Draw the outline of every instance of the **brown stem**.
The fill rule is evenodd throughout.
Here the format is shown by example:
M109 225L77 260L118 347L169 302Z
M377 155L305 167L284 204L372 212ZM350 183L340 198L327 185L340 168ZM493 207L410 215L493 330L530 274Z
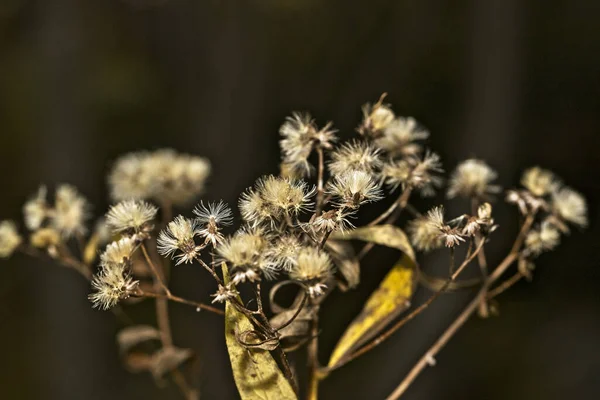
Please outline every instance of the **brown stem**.
M223 283L222 281L213 268L209 267L201 258L197 257L194 259L199 262L199 264L209 272L217 282L217 283L222 285Z
M431 364L435 357L477 309L482 299L486 294L489 288L512 264L517 259L519 251L527 233L533 223L535 216L535 212L528 215L510 252L500 264L496 268L490 276L484 283L482 287L476 296L467 306L456 319L421 358L415 365L408 374L387 399L388 400L396 400L405 392L427 365Z
M332 230L327 230L329 231L326 231L320 243L319 244L319 249L323 249L327 240L331 234L332 232Z
M145 243L142 243L140 247L142 251L144 257L147 263L151 270L156 281L161 287L165 293L170 294L170 291L165 283L163 279L163 275L155 265L152 260L147 250Z
M194 307L198 309L206 310L220 315L224 315L224 311L206 304L197 302L179 297L172 294L171 293L167 294L158 293L143 291L139 289L134 294L135 296L142 297L146 297L158 299L169 300Z
M308 372L309 380L308 378L307 397L306 395L307 400L318 400L319 372L318 349L318 316L319 306L315 307L313 318L311 321L311 340L308 346L307 353L308 351Z
M521 280L525 276L519 271L495 288L489 291L486 297L489 300L497 296L505 291Z
M387 218L398 208L401 210L405 208L408 201L412 192L412 188L408 187L400 195L396 201L383 213L375 219L366 226L372 226L376 225Z
M300 304L292 317L286 322L277 328L276 331L278 332L282 330L291 324L298 317L302 310L308 298L309 297L307 292L305 290L304 296Z
M285 352L281 346L281 344L279 344L274 351L279 358L280 359L284 374L291 386L295 393L298 395L299 391L297 384L295 379Z

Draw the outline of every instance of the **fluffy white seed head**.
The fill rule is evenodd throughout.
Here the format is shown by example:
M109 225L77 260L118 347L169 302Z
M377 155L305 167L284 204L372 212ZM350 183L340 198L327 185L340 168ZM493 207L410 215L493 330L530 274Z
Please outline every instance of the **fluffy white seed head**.
M273 222L285 216L294 216L301 212L310 208L311 204L311 197L315 194L315 189L303 181L297 181L286 178L271 176L266 176L258 180L254 188L249 190L241 196L239 204L241 214L244 220L252 225L256 226L264 222Z
M205 205L202 201L192 212L197 216L198 223L202 224L209 224L213 223L222 226L228 226L232 224L233 220L233 215L231 210L225 202L221 201L217 202L210 202Z
M586 227L588 223L587 210L587 206L585 198L579 193L567 187L565 187L553 193L551 207L557 215L564 220L572 223L581 227Z
M0 224L0 258L6 258L10 257L17 248L22 242L22 238L19 234L17 230L16 225L11 221L2 221Z
M152 229L152 223L156 216L158 209L154 206L142 200L126 200L112 206L109 210L106 216L106 223L111 230L115 233L130 231L137 233Z
M430 229L437 229L439 233L440 237L443 241L446 247L455 247L465 240L457 228L452 227L444 221L444 210L442 206L432 208L426 215L427 223L430 224Z
M392 161L384 165L382 171L382 175L385 180L386 184L394 190L400 186L404 189L408 188L419 189L424 196L430 196L435 194L435 189L443 184L442 178L436 174L443 172L439 156L436 153L428 152L422 157L410 156L398 161Z
M366 104L362 106L363 120L361 124L357 129L360 134L378 138L386 128L393 122L395 115L389 105L383 104L383 100L387 94L383 94L377 103L373 104Z
M109 185L111 189L111 195L114 200L145 199L151 199L159 202L166 202L178 205L183 205L188 203L202 192L207 178L210 172L210 163L205 159L200 157L177 153L169 149L164 149L151 152L139 152L127 154L117 160L109 176Z
M560 243L560 233L551 223L543 222L539 229L530 231L526 237L525 244L526 251L536 256L544 252L552 250Z
M203 202L195 208L193 212L197 216L196 220L200 227L199 234L200 236L205 238L206 242L212 243L213 247L224 240L224 237L221 232L221 228L224 226L231 225L233 221L233 218L231 210L227 204L222 201L215 203L208 203L205 206Z
M557 190L560 184L555 175L550 171L537 167L533 167L526 170L523 175L520 183L535 196L541 197L549 194Z
M379 149L377 149L365 142L354 141L345 144L331 153L331 160L329 163L329 168L332 175L339 175L343 174L349 170L360 170L372 174L380 169L382 162Z
M239 295L239 293L232 285L228 285L224 286L219 284L217 292L211 295L214 299L210 303L217 303L215 302L221 303L225 302Z
M45 186L41 186L38 190L37 194L25 203L23 207L23 210L25 226L30 230L36 230L40 228L47 217L49 208L46 199L47 191Z
M172 221L168 223L166 228L160 232L157 241L157 249L159 253L164 256L169 256L175 260L177 265L184 263L191 263L196 257L201 249L197 246L194 239L199 233L197 222L179 215Z
M333 275L333 266L332 261L327 253L314 247L303 247L297 254L295 261L289 273L290 278L304 283L308 286L310 296L315 297L323 293L326 281Z
M348 219L354 215L355 210L346 210L339 208L323 212L313 220L307 224L304 224L304 227L311 231L322 233L335 231L344 232L354 228L354 225Z
M53 256L57 254L57 246L62 243L63 239L60 233L53 228L49 227L44 227L46 228L41 228L33 232L30 236L30 244L34 247L39 249L43 249L48 251L49 255Z
M296 253L303 247L298 237L292 234L284 234L286 235L279 236L271 246L267 249L267 257L270 258L277 269L281 269L286 271L290 271L295 261Z
M268 250L269 241L262 230L258 229L241 229L217 247L217 252L222 259L228 263L232 268L233 279L236 284L247 280L252 281L259 280L261 272L269 279L275 276L277 267L269 257Z
M106 246L105 250L100 257L101 265L108 268L112 265L117 264L127 264L137 247L135 240L129 237L124 237L119 240L113 242Z
M113 264L104 267L93 277L92 282L93 293L88 296L94 307L104 310L108 310L118 304L120 300L128 298L138 287L138 281L134 280L129 271L127 265L123 264Z
M444 242L438 227L430 222L429 218L425 217L418 217L410 222L408 225L408 232L410 236L411 242L417 250L428 252L429 251L443 247Z
M294 181L289 179L272 176L267 176L258 181L256 187L261 197L269 207L273 209L276 215L281 215L285 214L292 215L296 215L300 212L307 209L310 205L310 199L315 192L314 187L310 187L305 181Z
M337 204L344 207L352 208L356 208L365 203L377 201L383 198L383 194L378 183L374 180L372 176L366 172L353 170L334 177L333 181L328 184L327 192L337 198Z
M280 144L283 162L287 169L294 172L300 176L305 176L309 174L311 170L311 166L307 159L315 146L328 149L331 148L331 143L336 140L335 131L330 128L330 124L319 130L316 125L310 114L294 112L290 118L289 116L280 128L280 133L282 137Z
M411 117L398 117L384 128L382 136L375 140L375 145L393 156L406 155L415 155L421 151L421 146L416 141L427 139L429 136L429 132L419 126L415 119Z
M52 226L57 230L65 237L70 237L76 234L84 234L86 230L85 222L89 216L88 209L88 204L85 198L82 197L73 186L63 184L58 187L55 194L55 201L54 208L51 212L51 218Z
M483 161L475 159L469 159L459 164L452 174L449 182L449 186L447 194L449 198L460 196L468 197L483 198L492 193L499 193L500 187L491 183L497 178L497 173Z

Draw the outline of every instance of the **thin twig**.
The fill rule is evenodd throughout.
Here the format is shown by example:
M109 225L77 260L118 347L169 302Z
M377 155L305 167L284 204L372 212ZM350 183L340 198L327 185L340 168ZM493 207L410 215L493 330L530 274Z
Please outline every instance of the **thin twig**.
M398 208L401 210L404 209L410 197L412 190L409 186L403 191L395 202L383 213L375 219L366 226L372 226L376 225L387 218L389 216Z
M158 269L155 265L150 256L147 250L145 243L142 243L140 247L142 251L144 257L154 276L156 280L164 291L165 293L170 294L170 291L165 283L163 279L163 275Z
M505 291L521 280L525 276L519 271L516 273L497 287L489 291L486 297L489 300L497 296Z
M535 218L535 211L526 218L510 252L505 258L496 268L490 276L484 283L482 287L476 296L467 306L456 319L413 367L409 373L386 400L396 400L405 392L423 370L427 367L446 344L478 308L482 297L485 296L489 288L514 262L517 259L520 248Z
M213 277L216 281L217 283L222 285L223 283L222 281L213 268L209 267L201 258L197 257L195 257L195 260L199 262L199 264L207 270Z
M220 315L224 315L224 311L206 304L197 302L179 297L172 294L171 293L167 294L158 293L143 291L139 289L133 294L139 297L146 297L158 299L164 299L169 300L194 307L198 309L206 310Z
M286 322L277 328L276 331L278 332L282 330L291 324L299 315L304 307L305 304L308 298L309 297L307 292L305 290L304 296L300 304L295 312L291 318Z
M319 325L318 314L319 308L317 305L311 321L311 335L312 339L309 344L307 349L308 357L308 371L307 394L307 400L318 400L319 372L318 347L318 323Z

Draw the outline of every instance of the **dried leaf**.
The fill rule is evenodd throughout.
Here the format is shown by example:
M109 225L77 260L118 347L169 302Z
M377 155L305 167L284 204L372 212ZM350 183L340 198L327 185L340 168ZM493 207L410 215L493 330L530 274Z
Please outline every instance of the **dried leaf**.
M124 363L126 367L130 372L135 373L147 371L151 369L153 365L153 360L152 356L144 353L137 352L133 352L126 355L124 359Z
M415 261L415 255L409 240L405 233L398 227L391 225L377 225L373 226L362 227L342 233L338 232L331 235L331 239L345 240L356 239L398 249L408 256L411 260Z
M242 400L286 400L297 399L295 393L269 352L261 349L248 349L238 342L238 335L242 332L252 331L254 329L251 323L245 315L237 311L228 301L225 310L225 339L232 367L235 382ZM226 266L222 264L224 283L230 282Z
M83 260L85 264L90 265L93 263L97 256L98 252L98 247L100 243L100 237L97 233L93 233L89 239L84 249L83 254Z
M135 325L123 329L117 334L116 339L121 353L127 353L130 349L143 342L156 339L160 339L161 335L157 329L151 326L145 325Z
M159 350L152 355L152 364L150 369L152 374L156 380L160 380L168 373L176 369L194 356L194 352L190 349L184 349L173 347L166 347Z
M328 366L333 367L353 350L359 347L375 336L391 321L408 308L416 286L416 262L405 253L400 261L391 269L379 286L368 299L363 309L350 325L336 346L329 361Z
M293 322L279 331L280 339L303 337L307 335L310 326L310 322L312 319L312 312L306 307L304 307L293 321ZM297 310L295 309L290 309L281 312L270 319L271 326L276 329L288 322L295 314Z
M338 240L328 240L326 243L326 248L336 264L338 270L342 275L348 284L348 288L354 288L360 283L360 264L355 254L353 247L348 243Z

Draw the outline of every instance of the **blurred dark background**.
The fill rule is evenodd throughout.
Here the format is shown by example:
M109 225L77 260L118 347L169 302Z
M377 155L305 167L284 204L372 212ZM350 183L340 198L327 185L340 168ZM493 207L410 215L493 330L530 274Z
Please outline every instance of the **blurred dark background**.
M360 119L360 106L387 91L397 114L417 117L433 134L427 145L440 153L448 171L462 159L474 156L485 159L500 172L500 183L506 187L515 186L524 167L538 164L550 169L587 196L591 210L591 227L568 237L558 251L541 257L532 283L523 282L500 297L500 318L472 319L438 357L438 365L425 371L406 395L406 399L595 399L600 397L600 266L597 204L600 194L598 154L600 147L600 37L598 1L527 0L447 1L189 0L1 0L0 5L0 156L1 218L21 219L21 205L41 184L73 183L94 203L96 216L108 207L105 175L112 161L123 152L166 146L211 158L214 170L205 199L224 199L234 205L238 194L260 175L278 171L278 126L292 110L310 110L321 124L331 119L344 137L351 137ZM0 264L0 390L4 399L143 399L178 398L173 388L155 389L149 376L128 374L121 366L113 338L118 326L111 314L93 310L87 300L88 284L71 271L19 256ZM456 315L471 293L443 298L384 345L331 375L322 385L323 399L379 399L389 394L411 366ZM200 388L204 399L236 399L219 317L171 305L175 343L196 349L200 355ZM324 364L337 339L398 255L385 249L367 258L359 290L334 296L324 309L321 360ZM202 300L213 290L199 269L185 266L177 269L172 282L176 293ZM488 256L493 261L499 260L516 228L516 211L498 201L495 211L502 226ZM386 204L366 209L365 218L376 215ZM450 204L450 211L464 212L464 205L457 201ZM439 200L416 202L423 209ZM144 316L150 304L134 308ZM420 290L415 301L423 300L428 292Z

